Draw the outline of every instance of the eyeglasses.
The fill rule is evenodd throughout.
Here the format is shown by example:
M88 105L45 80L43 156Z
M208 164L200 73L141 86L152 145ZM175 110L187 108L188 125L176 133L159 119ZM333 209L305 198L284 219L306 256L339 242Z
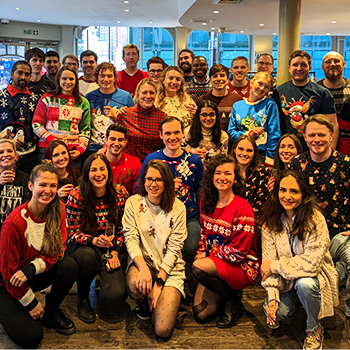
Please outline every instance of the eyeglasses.
M162 69L154 70L156 69L152 69L148 71L149 73L153 74L157 73L160 74L164 71Z
M153 179L151 177L147 177L146 176L145 181L148 185L152 185L152 184L154 181L156 185L162 184L165 181L161 178L157 178Z
M216 114L213 112L209 112L211 113L200 113L200 116L203 118L208 118L208 117L212 119L216 117Z
M272 63L268 62L258 62L256 63L260 66L267 66L268 67L272 65Z

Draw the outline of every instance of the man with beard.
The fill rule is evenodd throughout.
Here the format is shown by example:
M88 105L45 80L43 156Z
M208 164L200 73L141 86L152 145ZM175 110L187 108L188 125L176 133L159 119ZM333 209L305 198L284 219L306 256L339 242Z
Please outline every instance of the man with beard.
M37 104L39 100L39 96L29 91L28 86L31 76L32 70L30 64L26 61L18 61L12 66L11 77L11 81L5 89L0 90L0 129L3 130L7 124L15 122L24 128L20 136L15 138L16 147L20 156L19 163L19 169L28 174L37 163L36 151L37 149L37 138L33 132L32 125L33 115ZM12 139L12 135L3 135L2 138L11 137Z
M194 77L192 81L186 82L185 87L187 92L193 100L197 103L197 99L201 96L206 94L212 91L212 86L209 78L207 74L208 68L208 64L206 58L202 56L197 56L193 61L192 66L192 70Z
M238 94L244 98L248 98L250 95L250 81L246 79L247 74L250 70L248 61L246 57L242 56L237 56L232 60L231 65L230 71L232 74L232 81L228 85L229 89L233 92Z
M178 59L178 66L183 70L185 82L189 82L193 80L194 79L194 75L192 71L192 64L195 57L195 55L191 50L187 49L184 49L180 51Z
M322 63L322 68L325 74L325 78L319 81L318 84L328 89L333 96L335 102L336 110L339 126L339 137L337 149L342 153L348 155L350 154L350 80L343 77L343 73L345 66L345 62L343 56L337 52L331 51L324 56Z
M45 76L48 79L55 83L56 83L56 79L57 73L61 66L59 55L57 52L53 51L47 51L45 55L45 61L44 66L47 72Z
M84 50L80 55L80 64L82 69L84 73L83 76L79 77L79 89L81 93L85 96L86 94L99 88L98 84L95 81L94 76L94 72L97 66L97 57L96 53L90 50Z

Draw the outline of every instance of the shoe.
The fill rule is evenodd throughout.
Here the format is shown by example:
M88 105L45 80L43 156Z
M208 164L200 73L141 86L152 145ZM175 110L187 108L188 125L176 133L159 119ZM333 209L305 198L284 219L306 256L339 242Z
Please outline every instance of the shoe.
M239 300L237 302L237 300L233 302L234 303L225 301L222 306L221 314L216 324L217 328L229 328L233 326L241 315L243 313L244 309L243 303Z
M146 320L150 319L151 315L148 302L147 297L144 297L136 301L136 305L135 307L136 315L142 320Z
M324 332L322 325L320 325L313 331L306 330L306 337L304 341L303 348L305 350L318 349L322 349L323 346Z
M347 315L344 321L344 327L347 333L347 338L350 345L350 317L348 316Z
M96 318L96 315L94 310L91 306L90 301L88 297L84 297L86 298L81 298L77 306L78 310L78 315L79 319L86 323L91 323L95 322Z
M73 334L76 330L76 328L72 320L65 316L65 311L59 308L58 308L51 312L46 310L43 316L42 321L45 326L49 328L55 329L58 333L62 334L67 335Z

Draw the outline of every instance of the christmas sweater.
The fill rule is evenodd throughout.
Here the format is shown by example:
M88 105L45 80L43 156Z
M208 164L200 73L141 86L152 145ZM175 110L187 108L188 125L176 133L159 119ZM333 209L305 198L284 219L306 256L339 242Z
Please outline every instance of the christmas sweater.
M87 147L89 142L91 125L90 124L90 106L88 101L83 96L81 104L77 104L74 100L74 96L68 96L61 93L57 97L50 94L45 94L41 97L35 112L33 120L33 129L36 135L40 138L39 143L39 147L45 148L51 141L57 138L65 142L70 150L74 147L82 154Z

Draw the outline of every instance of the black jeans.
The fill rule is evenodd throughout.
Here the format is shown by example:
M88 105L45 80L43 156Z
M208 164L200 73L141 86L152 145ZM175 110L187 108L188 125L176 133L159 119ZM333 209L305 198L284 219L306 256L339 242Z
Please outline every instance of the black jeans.
M7 292L6 287L0 287L0 321L4 328L7 334L14 343L25 348L37 348L43 337L43 326L40 320L34 320L20 302L14 298ZM53 265L47 272L33 276L27 283L31 287L34 292L43 290L52 284L51 291L46 298L45 312L55 309L60 305L76 280L78 269L76 262L70 256L66 256Z

